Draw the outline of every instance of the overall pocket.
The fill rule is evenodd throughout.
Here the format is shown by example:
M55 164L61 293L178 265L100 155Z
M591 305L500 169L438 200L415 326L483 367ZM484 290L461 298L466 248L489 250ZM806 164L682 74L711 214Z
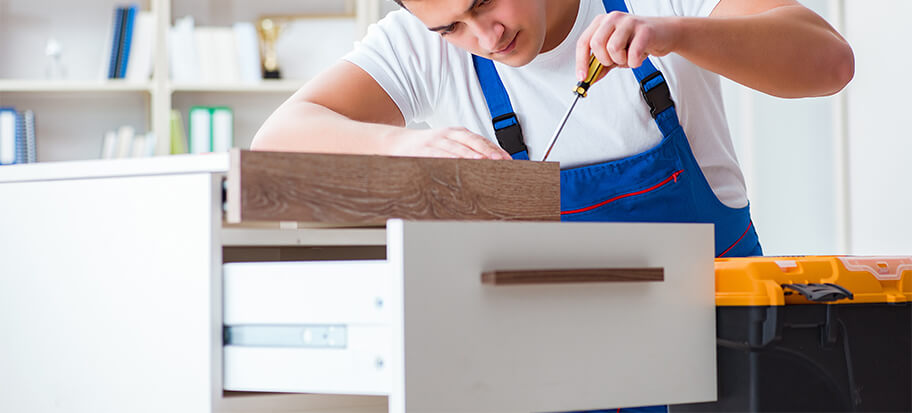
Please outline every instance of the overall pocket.
M672 172L667 176L655 182L647 183L640 189L618 193L606 192L600 201L585 206L561 211L561 217L563 221L607 221L630 222L688 222L694 219L689 185L683 184L685 170L681 169Z

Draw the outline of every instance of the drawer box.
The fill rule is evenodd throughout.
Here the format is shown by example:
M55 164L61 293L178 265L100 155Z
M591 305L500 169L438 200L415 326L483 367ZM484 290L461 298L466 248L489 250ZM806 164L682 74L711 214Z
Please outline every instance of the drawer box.
M384 261L363 261L268 262L262 263L232 263L223 265L223 299L224 305L223 322L226 326L241 325L279 325L388 324L390 320L389 300L392 287L388 263Z
M389 411L560 411L693 402L716 400L712 226L695 224L453 222L419 222L390 220L387 225L387 261L227 264L224 269L224 322L227 329L250 327L280 327L272 339L247 335L247 345L228 344L224 349L225 387L231 390L363 394L389 394ZM647 269L630 277L592 276L594 269ZM505 285L490 281L504 274ZM342 349L339 330L346 332Z
M345 341L343 345L325 346L299 346L287 345L287 341L279 340L267 346L228 345L224 346L224 389L229 390L279 392L298 392L332 394L389 395L393 375L389 366L391 341L390 327L353 325L345 328Z

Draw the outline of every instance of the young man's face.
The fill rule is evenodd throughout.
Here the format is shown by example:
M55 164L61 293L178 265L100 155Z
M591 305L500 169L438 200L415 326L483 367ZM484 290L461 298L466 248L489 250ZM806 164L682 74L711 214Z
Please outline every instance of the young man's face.
M546 26L545 0L404 0L405 7L431 30L441 35L450 43L473 54L501 62L511 66L520 66L530 63L541 51L545 40Z

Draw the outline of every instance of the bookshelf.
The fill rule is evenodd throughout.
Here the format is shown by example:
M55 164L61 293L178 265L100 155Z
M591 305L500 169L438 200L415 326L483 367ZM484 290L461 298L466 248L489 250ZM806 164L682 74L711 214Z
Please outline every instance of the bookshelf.
M38 162L94 159L99 157L105 132L128 124L139 132L152 131L157 137L156 155L170 153L170 111L175 108L181 112L186 133L189 107L196 105L228 106L234 109L235 147L248 148L254 133L270 113L308 80L309 75L247 83L178 82L171 79L168 44L169 30L178 17L192 16L197 26L227 27L236 22L253 22L263 16L342 16L351 20L351 28L329 35L343 42L353 42L363 36L370 24L397 7L391 0L259 0L255 2L236 0L76 0L69 2L54 0L0 0L0 105L32 110L37 117ZM135 4L154 15L155 48L152 53L152 75L147 81L133 82L120 79L105 79L103 73L105 48L110 48L109 34L114 8L127 4ZM49 59L45 55L45 46L50 38L56 39L63 47L62 60L67 74L63 78L47 79L45 75ZM309 53L326 41L322 37L319 42L301 42L302 53ZM336 59L324 59L327 67Z

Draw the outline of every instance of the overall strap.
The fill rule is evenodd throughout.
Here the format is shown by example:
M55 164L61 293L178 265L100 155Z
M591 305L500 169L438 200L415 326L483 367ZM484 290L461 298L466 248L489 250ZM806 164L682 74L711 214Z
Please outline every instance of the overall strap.
M528 152L523 140L522 130L517 117L514 112L508 95L492 61L472 54L474 67L491 115L496 137L501 147L515 159L529 160Z
M651 114L665 138L680 125L668 85L662 73L658 71L649 58L646 58L640 67L633 69L635 75L640 85L640 91L650 109ZM628 13L625 0L602 0L607 13L614 11Z

